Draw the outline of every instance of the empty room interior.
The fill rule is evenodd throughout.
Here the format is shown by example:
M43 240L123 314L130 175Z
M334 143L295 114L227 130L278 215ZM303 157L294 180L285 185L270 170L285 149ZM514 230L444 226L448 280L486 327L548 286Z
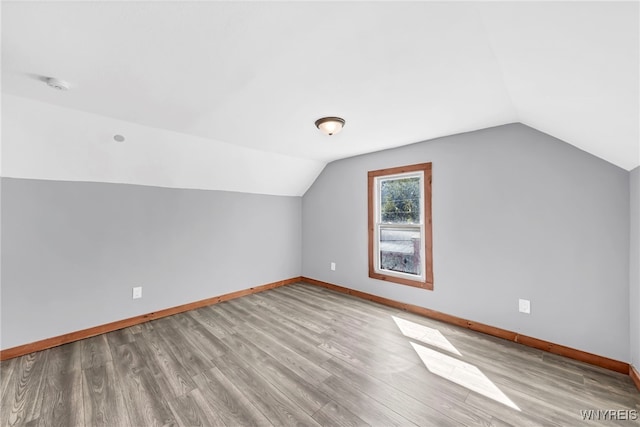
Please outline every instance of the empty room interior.
M0 426L247 426L292 425L513 426L640 425L640 5L638 1L443 2L5 1L1 3L2 81L0 163Z

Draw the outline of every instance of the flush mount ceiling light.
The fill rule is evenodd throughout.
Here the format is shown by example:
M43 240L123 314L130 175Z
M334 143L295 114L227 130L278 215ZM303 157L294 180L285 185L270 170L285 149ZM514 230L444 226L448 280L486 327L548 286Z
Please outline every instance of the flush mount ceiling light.
M339 133L342 129L345 124L345 120L339 117L324 117L316 120L315 124L318 129L324 133L328 135L333 135Z
M57 90L64 91L69 90L70 86L68 82L58 79L51 77L44 79L47 84L47 85Z

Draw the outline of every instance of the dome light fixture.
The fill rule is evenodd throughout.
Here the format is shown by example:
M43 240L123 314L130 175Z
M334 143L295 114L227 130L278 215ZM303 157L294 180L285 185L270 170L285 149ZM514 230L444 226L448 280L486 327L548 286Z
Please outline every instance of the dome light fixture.
M70 89L70 84L67 82L53 77L49 77L45 79L46 84L54 89L62 91L66 91Z
M327 135L333 135L339 133L342 129L345 124L345 120L339 117L324 117L316 120L315 125L319 130Z

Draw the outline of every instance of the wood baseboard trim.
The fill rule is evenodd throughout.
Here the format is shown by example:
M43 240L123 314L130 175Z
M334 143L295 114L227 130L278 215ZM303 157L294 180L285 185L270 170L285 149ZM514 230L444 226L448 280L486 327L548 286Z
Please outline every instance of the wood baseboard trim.
M634 383L639 392L640 390L640 374L635 368L633 365L629 365L629 375Z
M230 300L271 289L302 281L302 277L296 277L288 279L254 287L173 307L101 325L26 344L0 351L0 360L5 360L13 358L80 340L132 326L150 321Z
M302 281L308 283L385 305L465 328L518 343L534 348L618 372L626 374L630 374L630 367L628 363L590 353L517 333L444 313L418 306L386 298L306 277L302 277ZM635 384L640 390L639 382Z

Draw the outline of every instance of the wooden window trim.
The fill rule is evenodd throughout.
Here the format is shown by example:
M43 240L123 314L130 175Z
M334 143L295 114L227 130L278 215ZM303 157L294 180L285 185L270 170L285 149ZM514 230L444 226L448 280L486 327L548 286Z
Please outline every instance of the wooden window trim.
M433 260L432 251L433 247L432 242L432 205L431 201L432 195L432 163L424 163L372 171L368 171L368 247L369 277L376 279L420 288L429 290L433 290ZM424 230L425 276L424 281L420 280L415 280L383 274L375 271L375 257L379 254L374 254L375 242L375 193L376 189L375 182L375 178L383 176L414 172L422 171L424 175L423 180L424 190L423 188Z

